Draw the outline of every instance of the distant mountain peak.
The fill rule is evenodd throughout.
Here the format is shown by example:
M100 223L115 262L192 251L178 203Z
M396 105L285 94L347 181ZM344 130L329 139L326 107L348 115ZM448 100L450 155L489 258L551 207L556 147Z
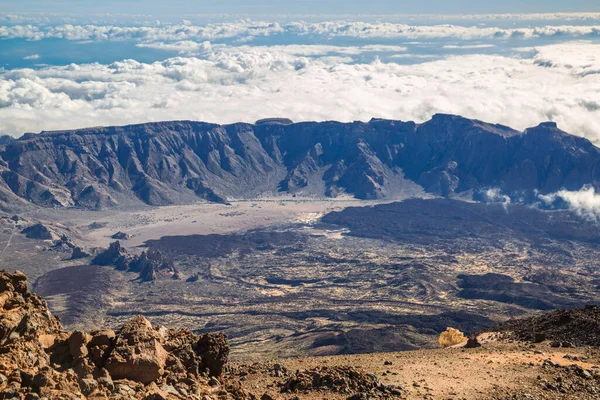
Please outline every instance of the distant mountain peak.
M556 122L548 121L547 122L543 122L538 125L538 127L543 128L559 129L558 128L558 126Z

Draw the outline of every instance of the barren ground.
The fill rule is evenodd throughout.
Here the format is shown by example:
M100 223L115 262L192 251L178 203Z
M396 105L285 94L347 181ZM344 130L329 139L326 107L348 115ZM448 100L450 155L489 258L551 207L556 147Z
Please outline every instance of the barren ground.
M25 271L35 292L44 296L54 314L59 315L69 329L94 329L119 326L134 315L143 314L155 324L192 329L197 332L222 331L229 335L234 360L242 361L278 357L313 356L436 348L437 335L449 326L471 333L512 317L534 314L551 309L582 306L600 299L600 276L594 265L599 256L596 227L562 214L542 214L523 207L506 210L465 203L458 206L447 202L395 203L382 210L375 203L351 199L331 200L283 197L234 201L229 206L203 203L195 205L91 212L78 210L41 210L15 225L5 217L0 228L3 267ZM123 231L134 236L122 243L132 253L140 253L146 245L167 253L181 272L181 280L162 279L152 282L140 282L135 274L89 265L91 259L69 260L70 254L49 249L53 243L26 238L18 232L33 220L43 220L70 236L76 244L89 248L109 245L112 233ZM322 223L324 214L335 223ZM341 215L329 213L346 209Z
M237 371L251 371L243 380L259 398L265 392L276 398L292 398L297 395L302 399L346 399L343 395L327 392L310 392L291 394L278 393L279 383L286 380L273 375L273 364L278 363L290 372L322 367L352 366L367 373L374 374L385 384L403 388L405 399L470 399L514 398L523 399L595 399L595 394L576 384L571 385L582 389L578 391L563 390L548 390L547 382L563 381L567 384L560 367L542 367L547 359L560 366L576 365L586 369L599 369L600 353L598 349L586 348L555 349L543 344L532 348L528 345L495 340L489 338L481 340L483 347L475 349L460 348L354 355L300 358L258 363L240 363L235 365Z

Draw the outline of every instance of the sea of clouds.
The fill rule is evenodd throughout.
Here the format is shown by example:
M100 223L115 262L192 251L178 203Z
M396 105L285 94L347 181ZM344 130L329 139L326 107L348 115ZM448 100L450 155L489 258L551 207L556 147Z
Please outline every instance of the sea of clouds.
M130 45L137 49L157 52L155 61L141 61L126 56L111 62L45 64L46 53L19 55L19 59L32 63L30 68L0 68L0 133L18 136L25 132L178 119L188 119L224 123L243 121L250 122L266 117L286 117L295 120L368 120L374 117L422 121L439 112L456 114L523 129L547 120L556 121L562 129L598 142L600 138L600 14L544 14L525 16L511 15L479 17L467 16L439 17L435 22L356 20L297 21L288 19L257 21L246 20L199 23L189 20L167 23L146 18L148 22L78 23L63 16L0 16L0 43L74 43L91 52L96 44Z
M301 22L289 22L284 24L277 22L256 22L243 20L241 21L198 26L187 23L163 26L159 23L153 26L83 25L68 24L55 26L20 25L4 26L0 27L0 38L37 40L48 39L87 40L145 40L149 41L166 40L209 40L235 38L246 41L256 37L285 34L296 35L320 35L328 38L341 37L351 37L364 39L375 38L434 39L445 38L453 38L465 40L484 39L497 39L554 37L560 35L572 37L600 37L600 25L549 25L536 27L504 28L484 26L465 26L449 24L431 25L414 25L401 23L349 21Z

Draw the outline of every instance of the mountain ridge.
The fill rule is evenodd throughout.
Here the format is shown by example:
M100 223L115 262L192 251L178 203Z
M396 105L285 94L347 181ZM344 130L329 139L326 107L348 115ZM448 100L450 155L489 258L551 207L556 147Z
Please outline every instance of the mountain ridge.
M474 197L490 188L498 188L507 195L530 203L538 193L547 194L563 189L578 190L587 185L599 187L600 150L587 139L568 134L549 121L521 132L505 126L447 114L437 114L422 124L409 121L373 119L368 122L298 122L277 118L261 120L255 124L239 123L224 125L192 121L173 121L43 132L0 143L0 203L4 210L32 204L45 207L77 207L93 209L115 206L125 201L156 206L192 202L198 199L224 203L231 197L254 197L265 193L288 192L292 194L333 197L348 194L360 199L391 199L399 193L412 194L424 191L437 196L452 197L471 191Z

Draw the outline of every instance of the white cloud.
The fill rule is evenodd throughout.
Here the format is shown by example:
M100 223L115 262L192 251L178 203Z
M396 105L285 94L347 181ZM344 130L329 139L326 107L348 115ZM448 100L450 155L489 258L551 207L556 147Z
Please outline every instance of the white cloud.
M39 27L32 25L18 25L14 26L0 26L0 39L15 39L40 40L46 37L46 33L42 32Z
M212 48L203 58L177 57L162 62L148 63L127 60L107 65L93 64L0 71L0 132L18 135L22 132L163 120L188 119L224 123L243 121L252 122L262 117L281 116L297 120L368 120L373 117L423 121L438 112L453 113L523 129L546 120L555 120L563 130L595 140L600 139L600 74L576 73L562 60L574 44L582 60L593 59L600 51L600 46L586 43L567 43L559 46L537 48L537 54L550 62L542 64L537 60L488 55L456 56L441 60L412 65L379 62L357 63L352 54L365 50L330 46L312 46L238 47ZM330 54L333 48L338 50L332 57L308 58L307 54Z
M198 55L208 56L213 51L213 59L216 54L227 57L238 54L267 53L292 56L321 57L329 55L340 55L353 56L365 53L401 53L407 51L407 47L403 46L389 45L340 46L326 45L283 45L261 46L237 46L233 47L224 45L213 45L208 41L200 43L191 41L182 41L169 43L161 42L153 42L136 44L139 47L143 47L171 51L175 51L182 55L193 56L200 56Z
M492 48L496 46L492 44L474 44L472 45L446 45L442 47L445 49L477 49Z
M566 203L567 207L578 215L588 219L597 221L600 220L600 194L595 191L593 187L587 186L578 191L572 191L562 190L553 194L545 195L538 195L539 199L545 204L550 206L556 203L557 201Z
M191 41L180 41L178 42L173 42L169 43L161 42L155 42L141 43L137 44L138 47L151 48L168 51L175 51L183 55L196 55L204 53L211 51L213 47L210 41L199 42Z
M534 58L534 62L539 65L554 68L560 68L573 74L581 76L596 74L600 74L600 52L596 51L588 51L595 46L585 42L573 42L567 46L562 44L558 45L553 45L541 47L536 49L536 54Z
M18 38L30 40L40 40L46 38L53 38L71 40L130 40L148 42L173 41L213 41L219 39L236 39L243 42L258 37L286 34L302 36L309 35L319 35L330 38L345 37L365 39L384 38L399 38L411 40L443 39L450 38L465 40L492 39L521 39L562 36L575 38L590 37L600 37L600 25L551 25L536 27L505 28L484 26L464 26L448 24L432 25L415 25L387 22L341 21L307 22L287 22L289 23L242 20L234 22L212 23L204 25L181 24L141 26L99 25L79 25L73 24L55 25L22 25L0 26L0 38L13 39Z
M22 59L26 60L36 60L40 58L40 55L38 54L34 54L27 56Z
M419 18L438 20L495 20L526 21L552 21L557 20L570 21L593 20L600 20L600 13L590 12L585 12L581 13L515 13L493 14L443 14L435 15L437 14L416 15L412 17Z
M507 195L503 194L501 190L498 188L490 188L483 193L484 197L487 202L510 204L511 200L511 198Z

